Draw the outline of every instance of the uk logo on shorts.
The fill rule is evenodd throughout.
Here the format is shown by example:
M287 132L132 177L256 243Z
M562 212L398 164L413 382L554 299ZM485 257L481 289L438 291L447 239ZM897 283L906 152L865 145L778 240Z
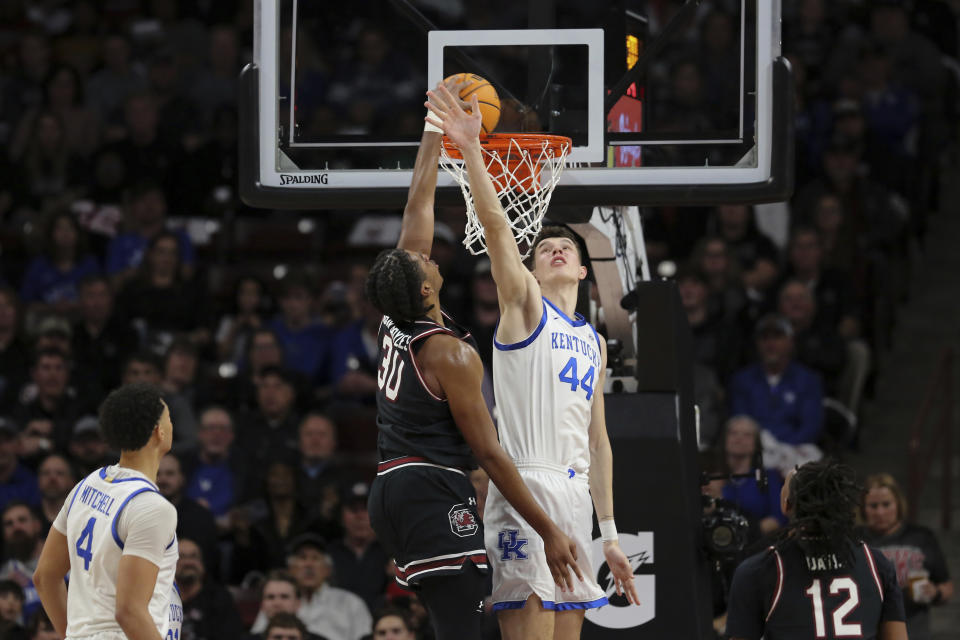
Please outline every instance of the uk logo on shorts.
M453 506L448 513L451 531L456 535L460 537L468 537L474 535L478 531L479 527L477 520L472 511L465 505L461 503Z
M527 559L527 554L523 551L523 547L528 543L528 539L518 538L519 530L505 530L498 533L498 543L497 548L501 550L501 560L505 561L515 559Z

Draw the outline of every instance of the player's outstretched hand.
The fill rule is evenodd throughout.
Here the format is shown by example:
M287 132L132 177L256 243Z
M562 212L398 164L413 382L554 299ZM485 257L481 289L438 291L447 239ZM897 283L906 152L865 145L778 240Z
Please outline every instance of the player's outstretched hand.
M617 595L625 596L630 603L639 605L640 603L633 579L634 575L634 570L629 560L620 547L618 541L608 541L603 544L604 555L612 576L615 582Z
M427 116L425 120L442 129L447 137L454 143L461 148L477 140L481 129L482 117L479 107L478 97L474 94L471 98L470 106L471 110L469 114L460 106L461 100L457 97L445 86L441 82L435 90L427 92L428 100L424 104L432 114Z
M577 562L577 552L575 543L558 529L552 535L544 539L544 543L546 559L555 583L564 591L572 591L574 586L573 577L570 572L571 568L578 580L583 581L583 577Z

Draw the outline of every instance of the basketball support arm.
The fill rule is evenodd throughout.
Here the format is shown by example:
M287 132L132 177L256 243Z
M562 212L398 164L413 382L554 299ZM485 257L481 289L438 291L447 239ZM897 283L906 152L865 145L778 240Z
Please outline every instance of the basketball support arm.
M637 312L624 309L620 303L624 296L634 290L639 275L644 280L650 279L641 220L638 206L618 206L614 207L594 207L588 222L572 223L569 227L583 238L592 266L607 330L607 338L618 340L622 345L621 354L624 366L633 369L636 365L636 334L634 327Z

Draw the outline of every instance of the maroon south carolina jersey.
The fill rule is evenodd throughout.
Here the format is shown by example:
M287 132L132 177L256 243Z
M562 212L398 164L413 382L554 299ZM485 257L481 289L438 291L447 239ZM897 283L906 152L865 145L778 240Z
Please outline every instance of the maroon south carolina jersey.
M425 317L412 323L397 323L387 316L383 317L378 334L377 408L378 448L382 461L404 456L421 456L434 463L457 468L475 468L476 464L470 449L456 425L448 406L447 400L434 395L426 385L415 355L429 336L445 334L467 342L473 349L477 349L470 333L445 316L445 327Z
M903 602L893 565L878 551L861 542L854 546L852 566L844 566L835 555L808 556L794 540L748 558L736 569L730 592L726 631L729 637L750 640L803 640L851 638L874 639L878 637L881 622L905 620Z

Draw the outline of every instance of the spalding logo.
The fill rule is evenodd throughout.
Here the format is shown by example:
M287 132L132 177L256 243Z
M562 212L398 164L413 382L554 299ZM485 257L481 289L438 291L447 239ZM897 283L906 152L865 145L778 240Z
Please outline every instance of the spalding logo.
M600 537L592 541L591 551L597 571L597 582L608 598L609 604L600 608L588 609L585 614L587 620L598 626L613 629L626 629L640 626L652 620L655 616L655 575L636 575L641 565L654 563L654 553L653 532L639 532L635 535L621 532L619 536L619 545L629 560L634 571L633 581L640 600L640 606L630 605L625 597L617 595L615 582L603 555L603 544Z

